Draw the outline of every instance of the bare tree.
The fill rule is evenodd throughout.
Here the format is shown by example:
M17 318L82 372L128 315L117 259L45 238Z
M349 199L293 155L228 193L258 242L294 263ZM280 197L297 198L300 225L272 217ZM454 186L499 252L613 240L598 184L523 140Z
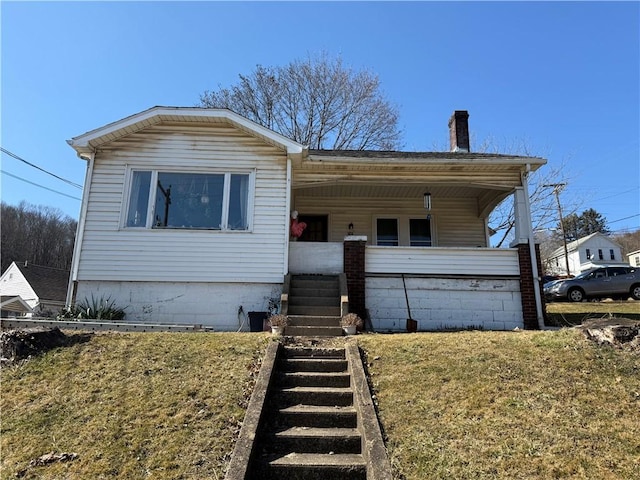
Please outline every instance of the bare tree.
M57 268L66 269L70 268L72 257L77 221L63 214L60 210L44 206L37 206L23 202L16 206L11 206L2 201L0 214L2 224L1 235L1 268L3 272L13 261L28 261L35 264Z
M556 227L559 221L557 205L553 190L547 186L553 183L569 183L570 179L566 163L562 160L559 164L550 163L528 175L529 200L531 207L532 226L534 231L550 230ZM495 247L500 247L513 237L513 231L515 224L515 217L513 201L512 197L507 197L490 215L489 222L491 229L500 235ZM494 138L488 138L481 142L478 151L486 153L490 152L523 156L542 156L532 152L527 139L520 139L514 140L500 147ZM573 213L578 209L581 202L574 198L570 203L564 202L563 209L569 213Z
M249 75L240 75L239 83L229 88L220 88L216 91L206 91L200 95L200 106L213 108L226 108L313 149L364 150L394 150L400 147L400 132L398 128L398 108L387 100L381 92L379 78L368 71L356 71L344 66L340 58L332 59L324 53L318 56L292 62L287 65L278 67L265 67L260 65Z

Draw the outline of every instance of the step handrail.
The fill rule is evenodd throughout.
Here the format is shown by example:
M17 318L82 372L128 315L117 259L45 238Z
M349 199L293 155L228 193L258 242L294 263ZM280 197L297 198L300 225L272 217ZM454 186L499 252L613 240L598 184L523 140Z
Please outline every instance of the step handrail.
M291 274L286 274L284 278L283 289L280 300L280 313L284 315L288 315L288 307L289 303L288 303L290 288L291 278Z
M345 273L341 273L339 276L340 305L341 317L349 313L349 308L348 287L347 278Z

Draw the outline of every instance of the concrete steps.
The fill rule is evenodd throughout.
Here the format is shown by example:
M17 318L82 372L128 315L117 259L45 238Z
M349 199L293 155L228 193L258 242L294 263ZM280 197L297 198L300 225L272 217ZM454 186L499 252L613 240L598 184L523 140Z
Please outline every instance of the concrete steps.
M362 454L362 435L358 425L357 411L354 407L354 392L344 348L312 348L282 347L281 354L274 368L274 381L268 397L268 419L259 435L261 454L256 460L255 472L259 472L260 478L286 480L318 479L333 480L343 479L354 480L367 480L367 463Z
M307 454L293 453L282 457L275 458L269 462L269 476L261 477L276 480L309 480L313 479L324 480L366 480L367 468L366 462L361 455L347 454Z
M342 331L340 324L340 285L338 276L322 275L293 275L291 279L288 297L288 309L287 314L291 323L285 328L285 335L298 336L342 336Z

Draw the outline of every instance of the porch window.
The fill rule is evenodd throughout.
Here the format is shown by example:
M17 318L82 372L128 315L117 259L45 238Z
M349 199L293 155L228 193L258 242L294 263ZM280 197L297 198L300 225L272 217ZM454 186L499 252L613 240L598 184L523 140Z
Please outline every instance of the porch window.
M398 246L398 219L390 219L378 218L377 221L377 245L382 246Z
M126 226L159 229L189 229L234 230L245 231L249 229L249 214L251 173L197 173L146 171L132 171Z
M430 219L422 218L418 219L410 219L409 225L410 229L410 246L414 246L425 247L432 246L431 225Z

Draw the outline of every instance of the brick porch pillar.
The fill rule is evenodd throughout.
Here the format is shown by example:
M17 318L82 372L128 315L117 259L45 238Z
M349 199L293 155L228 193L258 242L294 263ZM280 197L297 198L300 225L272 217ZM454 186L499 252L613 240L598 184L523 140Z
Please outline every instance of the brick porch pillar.
M365 286L365 249L367 240L367 236L346 236L344 242L344 269L347 279L349 302L349 312L358 314L362 319L366 319Z
M524 325L524 329L535 330L539 329L534 288L530 250L528 244L521 243L517 245L520 269L520 286ZM537 243L535 247L538 272L542 272L542 268L539 247ZM542 313L546 323L546 310L541 281L539 283L541 295Z

